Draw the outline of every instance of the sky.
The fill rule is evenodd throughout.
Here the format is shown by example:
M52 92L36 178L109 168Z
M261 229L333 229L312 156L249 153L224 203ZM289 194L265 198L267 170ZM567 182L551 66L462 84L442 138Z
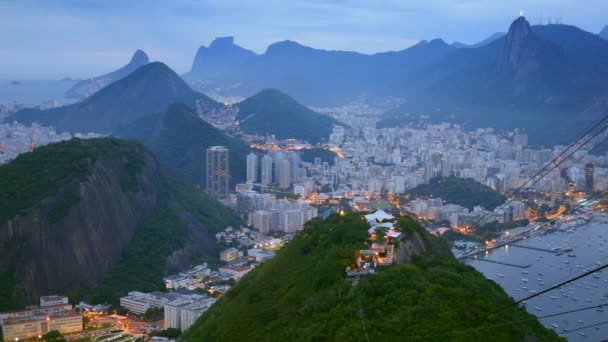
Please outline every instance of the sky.
M422 40L442 38L448 42L458 41L468 43L477 42L495 32L505 32L521 10L531 23L547 22L549 17L594 33L599 32L608 22L608 0L317 0L0 0L0 79L52 79L68 77L85 78L109 72L127 63L134 51L139 48L147 52L152 60L164 62L181 74L189 70L196 50L202 45L207 46L215 37L234 36L236 44L260 53L271 43L284 40L292 40L311 47L333 50L346 50L370 53L404 49Z

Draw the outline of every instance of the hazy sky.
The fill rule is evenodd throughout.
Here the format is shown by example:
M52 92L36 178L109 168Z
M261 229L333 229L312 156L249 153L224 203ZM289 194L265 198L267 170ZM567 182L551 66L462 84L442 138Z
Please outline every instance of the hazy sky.
M357 51L367 53L403 49L423 39L443 38L447 41L476 42L497 31L505 31L521 9L533 25L542 17L545 22L549 16L560 17L563 23L575 25L595 33L608 23L608 0L337 0L81 0L0 0L0 79L13 79L87 77L110 71L126 63L135 49L140 48L146 51L152 60L161 60L180 73L189 71L196 49L201 45L208 45L214 37L233 35L238 45L263 53L270 43L288 39L316 48Z

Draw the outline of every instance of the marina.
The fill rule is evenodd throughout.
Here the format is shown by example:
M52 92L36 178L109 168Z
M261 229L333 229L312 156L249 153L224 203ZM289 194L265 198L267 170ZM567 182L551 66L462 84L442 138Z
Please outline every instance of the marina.
M596 213L594 217L585 216L585 224L577 217L553 226L545 231L528 229L525 238L518 235L516 243L504 241L497 247L482 251L476 251L460 258L488 277L502 286L508 294L516 300L522 299L546 289L556 284L590 271L608 262L608 253L605 249L608 244L608 221L605 215ZM539 317L548 316L568 311L574 312L540 319L541 323L572 341L597 341L608 336L608 324L598 324L608 320L608 316L605 311L608 307L608 271L599 271L526 301L525 306L530 313Z

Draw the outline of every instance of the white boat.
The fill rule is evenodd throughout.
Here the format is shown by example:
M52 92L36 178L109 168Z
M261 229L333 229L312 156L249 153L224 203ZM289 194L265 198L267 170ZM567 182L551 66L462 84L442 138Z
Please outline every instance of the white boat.
M555 296L551 296L549 297L553 300L556 300L558 298Z
M554 323L552 323L551 326L555 329L559 328L558 324Z

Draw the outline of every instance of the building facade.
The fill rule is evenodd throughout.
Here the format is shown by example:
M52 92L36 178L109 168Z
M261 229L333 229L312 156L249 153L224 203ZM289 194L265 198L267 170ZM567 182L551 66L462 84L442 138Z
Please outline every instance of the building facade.
M226 147L220 146L214 146L206 149L206 160L207 164L206 171L206 189L211 195L219 199L227 199L229 191L229 183L230 179L229 170L229 151Z

